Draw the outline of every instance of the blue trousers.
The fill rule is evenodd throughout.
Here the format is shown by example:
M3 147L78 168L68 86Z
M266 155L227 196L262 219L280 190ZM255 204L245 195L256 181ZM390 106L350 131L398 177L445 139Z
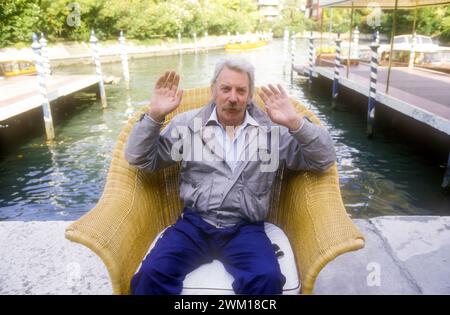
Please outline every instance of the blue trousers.
M208 223L190 209L185 208L182 215L175 224L166 229L153 248L143 261L141 267L131 280L131 294L151 294L155 295L168 294L180 294L185 276L203 264L211 262L215 259L221 260L226 270L235 278L232 286L235 294L281 294L283 286L286 280L282 274L272 245L264 230L264 222L252 223L244 221L230 228L218 228Z

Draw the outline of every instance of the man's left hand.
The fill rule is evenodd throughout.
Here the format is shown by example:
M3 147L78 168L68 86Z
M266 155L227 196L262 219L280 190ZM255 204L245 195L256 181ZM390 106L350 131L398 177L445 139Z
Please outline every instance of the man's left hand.
M280 84L277 85L278 89L270 83L267 88L263 86L259 94L265 105L268 115L273 122L286 127L291 131L299 129L303 124L303 116L296 112L294 107L290 100L288 95Z

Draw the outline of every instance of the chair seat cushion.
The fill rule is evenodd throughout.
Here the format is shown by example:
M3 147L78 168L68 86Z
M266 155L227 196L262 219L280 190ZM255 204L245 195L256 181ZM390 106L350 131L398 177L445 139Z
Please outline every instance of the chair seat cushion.
M215 260L210 263L205 264L188 274L184 280L182 294L189 295L211 295L215 294L226 295L234 294L232 287L233 278L225 269L222 262ZM286 282L283 288L283 294L299 294L300 290L300 283L297 272L294 255L288 239L284 232L278 226L265 222L265 231L272 243L277 245L284 254L278 258L282 274L286 277ZM162 231L151 245L148 252L152 249L159 237L164 231Z

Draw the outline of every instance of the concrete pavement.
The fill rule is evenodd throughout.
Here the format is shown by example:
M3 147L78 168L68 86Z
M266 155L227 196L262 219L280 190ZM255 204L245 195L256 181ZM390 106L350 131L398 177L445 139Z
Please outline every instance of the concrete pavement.
M366 237L366 247L360 251L348 253L340 256L325 267L319 275L316 284L314 294L450 294L450 217L380 217L367 220L354 220ZM111 294L112 291L107 271L100 259L88 249L78 244L70 242L64 238L64 230L71 222L66 221L32 222L6 221L0 223L0 294Z
M326 266L319 275L315 289L315 294L450 294L450 217L438 217L413 216L409 217L380 217L367 220L354 220L366 237L366 247L360 251L348 253L340 256Z
M209 36L208 38L200 37L195 43L193 40L179 44L176 42L169 42L152 45L141 44L131 41L127 41L126 46L129 59L179 54L180 52L185 53L189 53L199 51L223 49L232 37L222 36ZM49 60L52 67L93 63L90 44L85 42L65 42L47 46ZM120 56L121 48L119 43L109 42L99 42L98 49L102 63L116 62L120 62ZM34 56L30 47L21 49L11 48L6 48L0 49L0 56L7 57L29 60L33 60Z

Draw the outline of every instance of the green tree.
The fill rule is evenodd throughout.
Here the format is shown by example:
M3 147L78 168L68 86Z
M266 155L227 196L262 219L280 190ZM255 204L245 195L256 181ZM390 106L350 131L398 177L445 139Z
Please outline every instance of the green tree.
M29 42L31 39L32 31L39 28L40 21L41 9L37 0L2 0L0 3L0 47L14 44L20 42Z
M282 8L281 13L278 17L274 22L266 21L262 21L259 25L259 29L266 31L271 28L273 32L275 37L283 37L284 29L286 28L291 32L297 33L306 30L311 30L317 28L317 22L312 20L305 17L304 13L300 9L302 2L301 0L286 0L282 2Z

